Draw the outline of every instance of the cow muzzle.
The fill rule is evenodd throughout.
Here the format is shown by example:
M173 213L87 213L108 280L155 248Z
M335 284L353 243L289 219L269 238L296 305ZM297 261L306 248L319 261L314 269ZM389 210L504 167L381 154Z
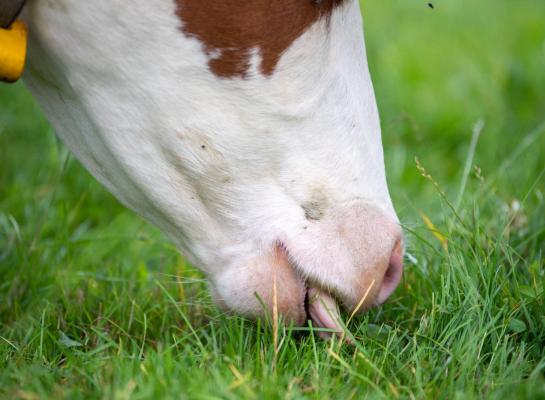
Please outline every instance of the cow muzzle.
M403 272L403 246L402 232L396 219L379 208L362 202L357 202L333 211L322 219L306 225L301 234L287 235L284 239L273 244L265 256L257 257L234 268L229 268L212 278L212 295L221 308L253 318L277 312L288 323L305 326L309 318L315 327L324 328L329 332L342 333L340 310L345 310L349 316L362 312L372 306L381 304L391 295L399 283Z

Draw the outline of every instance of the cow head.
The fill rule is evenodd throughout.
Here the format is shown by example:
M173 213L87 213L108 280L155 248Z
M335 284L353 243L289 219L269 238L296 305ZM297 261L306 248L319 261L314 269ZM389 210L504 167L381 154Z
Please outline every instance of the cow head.
M214 298L226 309L252 316L263 313L263 304L270 309L274 302L283 315L298 323L304 323L308 312L319 326L334 327L332 302L337 301L350 310L385 300L395 287L401 275L402 242L401 233L386 187L378 115L365 58L358 2L337 0L272 2L260 0L246 4L235 1L202 3L189 0L180 0L178 10L183 32L200 46L211 74L219 85L214 115L223 116L205 124L212 126L210 157L222 157L215 172L200 175L204 196L216 191L209 207L222 226L234 246L222 266L213 266L210 276ZM221 252L231 247L222 245Z
M28 18L34 37L31 43L27 81L62 138L91 172L126 204L163 229L208 277L214 299L223 309L251 317L259 316L275 305L281 315L298 324L304 324L308 314L319 327L337 328L329 309L338 304L350 312L383 302L397 286L402 272L403 237L386 185L378 112L366 61L359 4L356 0L219 1L179 0L175 2L138 0L129 4L99 0L92 2L69 2L64 16L40 2L29 4ZM53 90L43 83L44 74L56 83ZM64 92L64 99L57 102L54 91ZM73 111L67 110L66 99L70 99ZM96 20L102 18L99 29L95 29ZM123 23L108 23L109 18Z

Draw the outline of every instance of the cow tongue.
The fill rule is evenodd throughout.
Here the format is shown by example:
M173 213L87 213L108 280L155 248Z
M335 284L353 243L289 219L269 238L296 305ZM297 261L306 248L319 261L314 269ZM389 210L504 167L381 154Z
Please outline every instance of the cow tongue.
M320 289L311 286L308 290L308 307L307 311L311 319L314 327L331 329L333 332L327 332L322 331L318 332L319 336L325 339L331 338L332 333L334 333L339 336L343 333L343 329L340 323L340 312L336 301L327 293Z

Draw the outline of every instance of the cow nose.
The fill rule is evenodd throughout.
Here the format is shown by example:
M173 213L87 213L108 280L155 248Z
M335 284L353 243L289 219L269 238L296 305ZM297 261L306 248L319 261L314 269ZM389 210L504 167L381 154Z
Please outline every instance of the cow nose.
M398 285L401 279L403 271L403 258L404 248L403 239L400 237L394 246L390 256L388 267L387 267L379 290L376 299L376 304L383 304L394 291Z

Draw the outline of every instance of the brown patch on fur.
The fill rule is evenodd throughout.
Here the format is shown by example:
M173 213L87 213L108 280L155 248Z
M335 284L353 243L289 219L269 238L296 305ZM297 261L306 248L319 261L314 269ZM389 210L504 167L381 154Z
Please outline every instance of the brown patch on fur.
M342 0L200 0L176 0L177 6L176 12L183 24L182 30L186 35L200 40L209 59L209 67L214 74L222 78L245 77L249 68L252 48L258 48L262 58L260 69L265 76L272 74L283 52L303 33L319 19L329 17L335 7L343 2Z

